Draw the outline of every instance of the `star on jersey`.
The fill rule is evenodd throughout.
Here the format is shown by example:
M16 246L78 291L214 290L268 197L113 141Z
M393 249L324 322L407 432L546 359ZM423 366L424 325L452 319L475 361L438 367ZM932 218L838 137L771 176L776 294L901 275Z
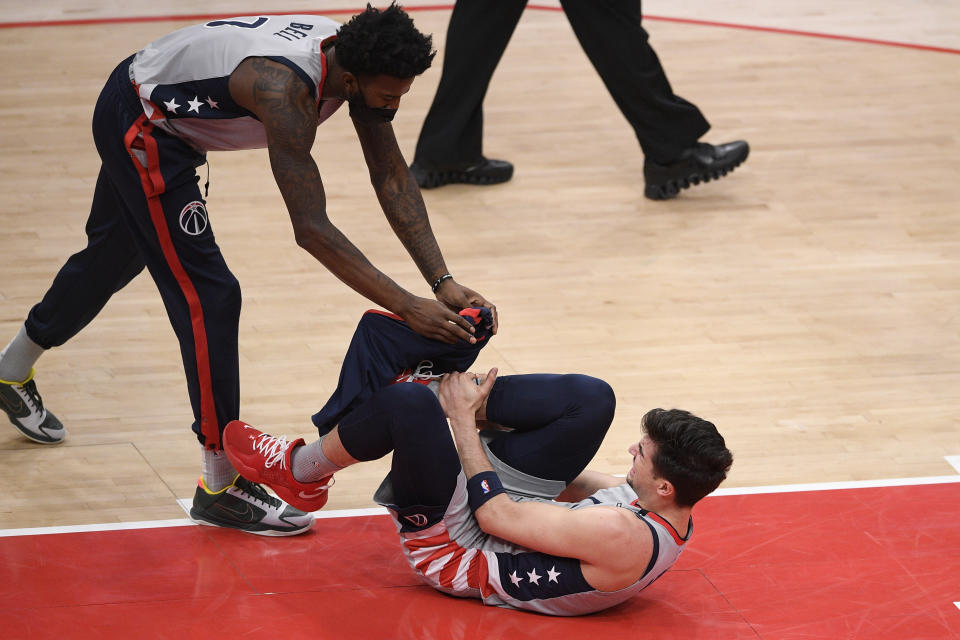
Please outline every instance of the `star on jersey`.
M509 576L511 581L517 588L522 580L522 578L517 575L516 570L514 570Z
M205 100L209 106L213 109L219 109L218 102L217 102L212 99L213 98L208 96Z
M535 585L540 586L538 581L543 577L536 573L535 567L531 572L527 572L528 577L530 583Z
M199 108L203 103L199 99L197 95L193 100L188 101L189 107L188 112L193 111L199 114Z
M548 582L555 582L559 584L558 577L562 573L555 570L555 565L548 570Z
M174 97L169 101L164 101L164 104L167 110L172 113L177 113L177 109L183 105L177 104Z

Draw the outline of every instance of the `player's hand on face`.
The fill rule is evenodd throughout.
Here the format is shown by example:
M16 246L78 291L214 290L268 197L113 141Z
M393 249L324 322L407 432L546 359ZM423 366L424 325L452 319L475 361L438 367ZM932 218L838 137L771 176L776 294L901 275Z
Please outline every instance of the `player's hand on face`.
M446 375L440 383L439 390L439 398L441 406L448 417L452 420L456 418L473 418L491 391L497 376L498 368L493 368L484 376L469 372L454 372Z
M464 340L472 344L476 343L476 338L472 335L475 329L467 319L452 311L441 302L425 298L413 297L410 305L399 313L412 329L422 336L447 343L452 344L460 340Z
M498 328L498 318L496 306L474 290L463 286L456 282L452 278L444 281L437 290L436 297L449 308L456 312L469 307L486 307L490 309L493 317L492 333L496 335Z

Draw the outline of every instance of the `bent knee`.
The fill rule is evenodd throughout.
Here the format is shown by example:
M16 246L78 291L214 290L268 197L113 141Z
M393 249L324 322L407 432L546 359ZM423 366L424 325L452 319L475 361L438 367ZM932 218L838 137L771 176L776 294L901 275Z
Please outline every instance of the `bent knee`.
M437 398L429 388L424 385L413 383L398 383L387 387L378 394L380 401L388 404L390 410L401 416L419 419L438 416L444 417L442 409Z
M570 374L566 377L568 402L575 406L578 412L587 416L599 426L606 430L612 422L616 406L616 397L612 388L605 380L582 374Z

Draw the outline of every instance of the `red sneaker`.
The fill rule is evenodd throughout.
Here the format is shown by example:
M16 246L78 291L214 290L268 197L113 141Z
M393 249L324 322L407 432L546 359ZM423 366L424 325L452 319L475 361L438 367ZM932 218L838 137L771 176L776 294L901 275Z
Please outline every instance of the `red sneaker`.
M312 483L303 483L296 480L291 471L291 453L293 448L304 444L302 437L289 443L285 436L275 437L260 431L242 421L234 420L225 427L222 438L225 453L236 470L250 481L267 485L285 502L308 513L320 509L327 503L329 487L333 485L332 474Z

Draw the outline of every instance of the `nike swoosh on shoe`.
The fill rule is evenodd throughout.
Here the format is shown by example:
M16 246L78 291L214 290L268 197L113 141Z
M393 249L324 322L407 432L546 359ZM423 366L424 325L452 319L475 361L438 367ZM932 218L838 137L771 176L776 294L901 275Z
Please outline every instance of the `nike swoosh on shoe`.
M0 403L3 404L7 411L13 414L17 417L22 417L22 414L26 408L26 405L22 399L17 394L17 405L11 405L10 401L4 395L0 395Z
M244 509L240 511L227 507L217 502L214 506L228 513L233 517L241 521L249 523L253 523L257 521L257 517L253 510L249 505L245 505Z

